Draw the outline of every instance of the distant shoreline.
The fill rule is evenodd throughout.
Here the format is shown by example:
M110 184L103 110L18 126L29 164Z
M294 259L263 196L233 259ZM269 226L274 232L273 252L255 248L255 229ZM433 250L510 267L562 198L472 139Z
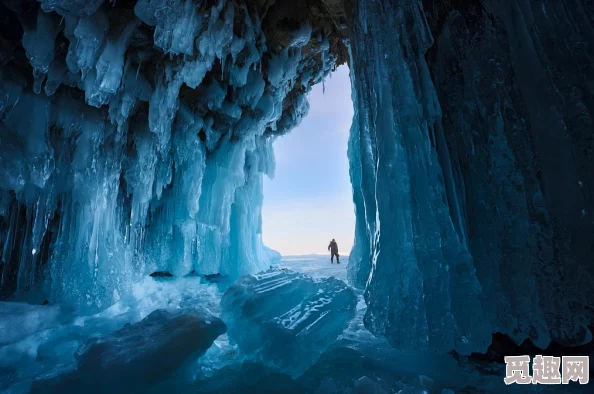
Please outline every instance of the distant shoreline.
M304 258L323 257L327 257L330 255L329 251L328 253L320 254L314 254L290 255L282 255L281 253L282 258ZM350 256L348 255L344 255L340 254L340 257L348 258Z

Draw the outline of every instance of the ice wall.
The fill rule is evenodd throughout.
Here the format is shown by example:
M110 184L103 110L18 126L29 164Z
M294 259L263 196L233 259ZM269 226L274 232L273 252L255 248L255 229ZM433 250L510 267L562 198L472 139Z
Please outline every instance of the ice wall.
M273 176L274 160L271 144L273 137L288 131L308 112L307 91L335 67L338 56L329 41L333 26L307 8L247 1L142 0L135 2L38 1L1 3L2 24L0 87L0 291L2 296L35 292L39 301L46 299L88 309L102 308L115 302L140 276L165 270L175 275L219 273L234 276L266 269L274 256L263 248L261 236L262 175Z
M594 9L587 1L533 2L518 0L513 2L493 1L470 2L467 7L447 12L435 4L426 11L437 16L432 24L437 43L430 56L434 79L445 115L446 140L456 167L456 176L464 186L465 202L464 209L471 248L483 285L482 300L489 317L494 323L494 330L509 333L517 342L529 337L537 343L546 345L550 339L570 345L585 341L586 325L592 324L591 304L594 300L592 292L585 290L593 287L594 267L591 263L594 250L594 137L592 125L593 99ZM456 67L458 77L450 78ZM455 106L455 101L467 104Z
M589 340L587 325L592 323L593 253L594 165L592 123L593 30L594 11L588 2L575 0L546 2L481 0L456 2L386 0L345 2L345 7L353 12L349 20L350 61L355 117L348 146L357 219L356 238L348 274L353 284L366 289L366 325L373 333L387 337L394 346L404 349L457 350L462 353L487 350L493 332L505 333L519 343L527 338L544 348L553 340L569 345Z
M370 269L365 295L368 308L365 319L366 327L376 334L385 336L398 348L410 350L428 349L444 351L454 348L465 353L475 350L485 350L490 341L490 324L477 297L481 289L463 234L456 229L445 195L453 180L444 175L434 141L440 136L440 109L424 55L432 40L421 6L416 2L382 2L359 2L351 38L351 63L355 116L349 149L351 160L361 164L350 167L354 182L361 182L361 192L355 194L357 220L366 223L365 231L357 230L356 253L370 253L371 265L360 264L361 276Z

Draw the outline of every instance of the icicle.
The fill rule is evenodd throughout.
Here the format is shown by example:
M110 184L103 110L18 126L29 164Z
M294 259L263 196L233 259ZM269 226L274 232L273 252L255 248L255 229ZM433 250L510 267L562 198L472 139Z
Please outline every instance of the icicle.
M19 289L37 286L49 299L88 311L107 307L130 291L132 285L141 277L161 267L180 276L190 273L222 273L234 276L263 269L270 263L259 232L263 174L274 175L274 162L269 131L285 132L296 125L308 110L306 95L299 93L320 80L334 60L332 56L302 53L313 37L313 22L305 20L292 36L288 47L275 54L268 49L259 17L252 18L247 4L220 0L212 2L185 0L138 0L132 13L119 11L118 3L43 0L35 22L25 18L22 45L35 75L24 78L6 72L0 78L2 129L20 144L17 150L11 143L0 145L0 193L16 195L9 213L0 217L8 241L2 244L3 261L16 261L13 268L21 270ZM21 206L28 220L27 240L21 242L17 226L23 226ZM46 265L42 284L34 274L39 264ZM146 31L153 30L153 45L146 45ZM66 46L57 48L55 42L61 31L60 43ZM152 29L136 29L142 22ZM12 64L6 70L19 69Z

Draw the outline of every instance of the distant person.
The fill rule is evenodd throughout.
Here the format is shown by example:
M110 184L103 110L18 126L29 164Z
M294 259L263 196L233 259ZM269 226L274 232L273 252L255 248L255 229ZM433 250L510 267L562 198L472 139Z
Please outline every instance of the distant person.
M331 264L333 264L334 255L335 257L336 255L337 264L340 264L338 250L338 246L335 240L333 238L328 247L328 250L331 251Z

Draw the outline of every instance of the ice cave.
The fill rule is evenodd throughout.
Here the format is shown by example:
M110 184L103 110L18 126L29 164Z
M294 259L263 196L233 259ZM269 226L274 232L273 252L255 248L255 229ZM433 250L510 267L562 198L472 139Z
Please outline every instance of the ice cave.
M591 384L537 385L505 384L505 355L594 356L594 2L586 0L0 0L0 392L12 393L376 393L414 393L593 392ZM281 256L262 242L263 177L275 174L274 139L291 131L309 113L308 92L344 63L349 66L354 114L347 148L356 224L354 245L343 277L306 273L280 265Z

